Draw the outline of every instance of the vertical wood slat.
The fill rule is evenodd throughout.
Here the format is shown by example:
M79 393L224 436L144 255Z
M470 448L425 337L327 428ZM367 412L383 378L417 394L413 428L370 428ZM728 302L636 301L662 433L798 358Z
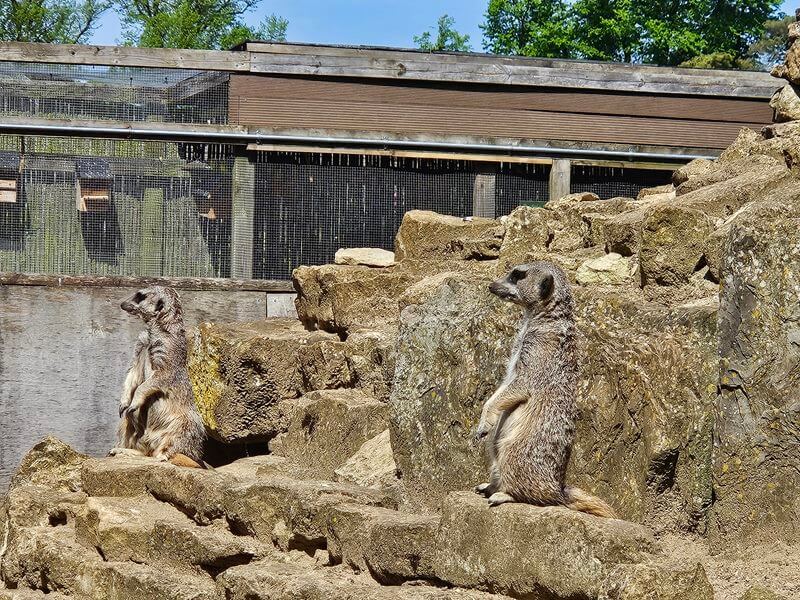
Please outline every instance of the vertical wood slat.
M571 161L566 159L555 159L552 164L550 173L549 186L549 200L553 201L568 195L570 190Z
M253 275L253 257L255 194L255 166L248 155L236 156L234 160L232 187L232 220L231 243L231 278L251 279Z

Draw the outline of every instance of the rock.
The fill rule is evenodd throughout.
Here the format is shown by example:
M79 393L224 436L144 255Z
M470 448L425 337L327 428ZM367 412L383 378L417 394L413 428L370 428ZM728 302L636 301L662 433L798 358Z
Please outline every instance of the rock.
M395 376L390 403L391 441L398 469L412 501L432 509L437 507L442 496L452 490L473 487L483 476L483 452L472 443L473 430L478 421L483 401L491 395L502 376L519 315L518 309L498 299L487 291L488 281L461 275L444 279L424 304L404 307L401 316Z
M609 218L633 207L633 199L618 197L600 201L593 193L572 194L554 202L548 202L545 206L552 211L556 218L548 224L553 235L547 246L549 251L559 253L570 253L598 242L600 238L595 221L602 227Z
M704 213L697 210L687 209L677 203L670 205L659 205L648 210L641 229L641 246L639 250L639 264L643 284L675 285L686 282L698 266L703 255L703 245L713 229L713 223Z
M718 169L714 161L706 159L695 159L687 164L676 169L673 175L672 181L674 186L678 188L683 184L690 181L695 178L704 177Z
M637 565L621 565L613 570L605 582L599 596L599 600L714 600L714 593L703 568L700 564L661 564L657 562L653 564Z
M356 388L377 399L384 402L388 401L390 386L394 374L396 331L390 328L374 331L360 331L350 334L344 342L337 339L326 339L308 344L299 348L298 355L303 386L307 390L317 390L347 388Z
M394 459L390 438L390 433L387 429L364 443L343 465L335 470L336 481L376 489L389 490L395 487L397 483L397 469Z
M357 330L380 329L397 322L397 300L408 287L426 275L422 273L395 267L377 270L366 267L357 267L334 265L325 265L318 267L299 267L293 271L293 282L298 294L296 301L298 316L308 329L319 329L344 335Z
M503 236L503 227L496 221L479 217L462 218L443 215L428 211L412 210L405 213L395 241L395 255L398 262L405 259L442 257L463 260L483 260L489 258L497 258Z
M769 590L760 586L753 586L746 591L740 599L741 600L789 600Z
M594 598L598 596L612 570L619 565L646 562L657 548L651 533L646 528L624 521L598 518L564 508L543 508L522 504L508 504L498 508L491 508L483 497L471 492L458 492L448 495L442 507L442 519L436 540L435 574L442 580L457 586L506 593L518 598Z
M260 562L231 568L220 576L218 584L228 600L416 600L501 600L507 597L468 590L443 589L431 586L399 586L383 587L367 576L355 574L347 567L311 568L303 564L284 564L268 562Z
M81 467L88 457L79 453L60 440L52 436L47 436L33 447L24 457L11 482L12 487L24 484L40 485L67 491L77 491L81 489L81 481L80 477Z
M775 112L775 120L781 122L794 121L800 119L800 97L795 86L791 84L787 84L782 88L774 93L770 100L770 106Z
M637 201L642 201L647 200L654 196L658 196L661 199L669 199L670 194L674 199L675 187L673 184L668 184L649 188L644 188L640 190L637 196Z
M800 427L800 413L797 394L800 359L797 348L800 338L798 292L800 288L800 229L800 220L777 214L769 218L735 224L730 233L724 260L720 312L719 348L721 364L719 408L715 426L714 478L716 501L713 507L710 536L711 547L720 550L743 540L759 541L780 540L795 544L800 538L800 515L797 511L795 499L800 491L800 475L796 467L800 462L800 447L796 442L796 433Z
M612 252L600 258L587 260L578 269L576 278L579 285L625 285L633 283L636 266L633 260Z
M397 507L395 501L382 492L342 483L313 480L297 480L282 476L263 476L256 481L244 482L223 490L223 513L239 535L250 535L263 542L271 542L276 525L282 521L288 532L288 548L308 551L324 547L328 520L333 509L341 504L358 504L391 508Z
M771 74L776 77L785 79L791 83L800 85L800 45L796 44L790 44L783 65L777 65L772 69Z
M335 470L341 466L367 441L387 429L387 405L356 390L343 390L312 391L300 399L294 408L287 433L278 436L269 445L273 453L304 465L312 477L323 479L332 479Z
M329 517L327 538L330 555L335 564L344 563L357 571L368 572L381 583L395 585L405 580L434 579L433 557L435 537L440 518L433 516L419 516L380 508L351 505L343 505L334 509Z
M630 210L611 217L605 220L602 226L603 244L607 252L619 254L624 257L632 256L638 253L641 240L640 236L642 224L647 214L647 208L642 207Z
M709 216L720 217L727 217L747 202L758 200L761 194L783 184L790 174L784 158L765 153L713 164L713 169L704 174L698 174L676 188L677 201L687 207L706 211Z
M361 265L373 267L387 267L392 266L395 262L395 257L393 252L378 248L344 248L336 251L334 260L335 264L344 265Z
M300 397L304 389L297 352L305 345L320 340L335 338L326 334L306 332L297 321L289 319L269 319L261 322L227 325L204 323L190 334L188 368L197 404L209 432L215 438L226 443L265 441L286 429L288 423L280 408L281 400Z
M503 239L499 254L500 264L499 269L508 270L516 265L528 262L528 253L535 251L545 252L552 238L552 232L548 223L556 217L552 212L543 208L537 208L526 206L520 206L512 211L503 221L505 228L505 235Z
M712 435L718 366L716 347L716 305L704 305L669 308L643 303L641 299L598 290L578 288L574 290L576 302L576 318L581 338L580 370L578 399L579 413L567 481L603 498L624 518L649 525L657 531L705 531L708 511L712 500L711 469Z

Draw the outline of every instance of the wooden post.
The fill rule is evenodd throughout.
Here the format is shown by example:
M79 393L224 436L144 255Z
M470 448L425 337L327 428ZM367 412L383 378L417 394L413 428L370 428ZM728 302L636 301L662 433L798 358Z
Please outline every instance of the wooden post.
M231 277L239 279L251 279L253 275L254 206L255 202L255 165L248 155L235 156L234 162L232 188L232 224L231 247Z
M562 198L570 193L570 179L571 165L570 160L564 159L554 159L551 168L549 182L549 200L552 201Z
M163 221L164 207L164 194L161 188L146 188L144 192L141 214L141 243L139 255L140 266L138 276L162 276L164 225Z
M483 217L494 219L496 215L495 188L496 186L496 165L483 165L477 174L474 182L473 197L473 216Z

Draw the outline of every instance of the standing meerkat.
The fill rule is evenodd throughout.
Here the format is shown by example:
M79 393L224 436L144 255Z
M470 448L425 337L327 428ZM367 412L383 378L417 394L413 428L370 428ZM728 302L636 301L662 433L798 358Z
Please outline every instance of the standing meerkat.
M141 333L136 342L133 360L125 378L119 405L120 423L118 431L119 447L111 450L110 455L135 454L149 456L183 466L203 467L202 454L206 434L202 419L196 407L187 369L187 344L180 300L175 289L155 286L140 290L121 303L121 308L130 314L141 317L147 325L147 330Z
M489 291L502 299L522 306L524 311L503 382L484 405L476 437L480 439L489 436L486 446L490 464L490 481L476 487L476 491L488 497L490 505L494 506L509 502L521 502L542 505L562 505L572 509L604 517L616 518L614 511L603 501L575 487L565 486L565 476L573 442L577 410L576 399L578 372L577 355L577 333L573 313L573 301L568 280L562 270L549 262L535 262L515 267L507 276L490 283Z

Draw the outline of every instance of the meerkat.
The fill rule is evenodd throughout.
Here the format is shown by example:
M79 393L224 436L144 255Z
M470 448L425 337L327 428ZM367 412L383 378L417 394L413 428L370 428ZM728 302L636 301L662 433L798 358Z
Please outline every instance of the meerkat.
M145 455L181 466L206 467L201 456L206 435L203 421L196 407L187 369L187 345L180 298L174 289L155 286L140 290L120 304L123 310L144 320L148 328L138 336L133 359L124 381L119 407L118 447L111 450L109 455Z
M516 267L506 276L491 283L488 290L502 299L522 306L524 310L503 381L484 405L476 436L478 440L488 436L486 446L490 467L490 481L475 487L476 491L488 497L490 505L495 506L509 502L520 502L541 505L559 505L598 516L616 518L614 511L603 501L579 489L565 484L566 471L573 442L577 409L576 399L578 374L577 333L573 313L573 299L567 277L560 268L548 262L535 262Z

